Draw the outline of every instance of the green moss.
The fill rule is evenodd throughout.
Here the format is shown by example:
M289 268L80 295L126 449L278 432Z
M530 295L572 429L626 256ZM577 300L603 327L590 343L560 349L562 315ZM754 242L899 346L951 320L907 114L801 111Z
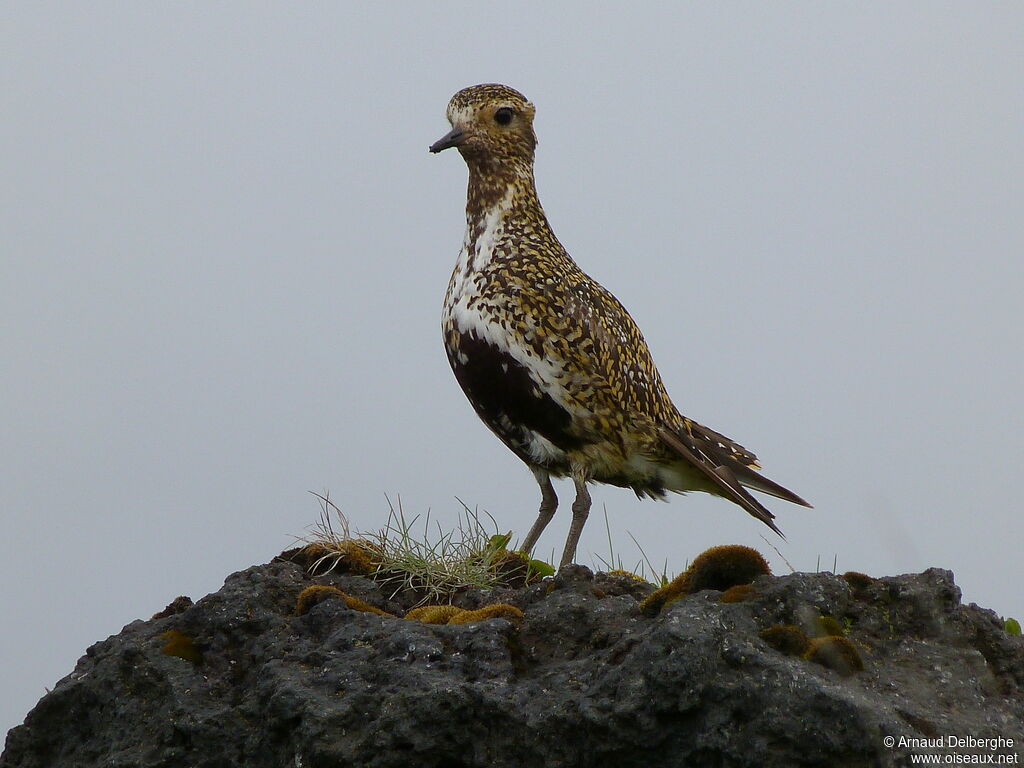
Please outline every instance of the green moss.
M510 530L507 534L498 534L491 536L488 540L487 547L490 551L495 552L501 551L507 549L507 546L511 540L512 534Z
M528 559L529 575L528 582L555 575L556 570L551 564L537 559Z
M1004 620L1004 624L1007 634L1014 635L1020 636L1022 632L1020 623L1014 618L1008 618Z

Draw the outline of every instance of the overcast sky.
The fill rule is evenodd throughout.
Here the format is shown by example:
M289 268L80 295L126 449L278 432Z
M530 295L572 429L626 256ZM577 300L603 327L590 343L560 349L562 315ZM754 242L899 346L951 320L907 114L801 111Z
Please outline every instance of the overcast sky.
M1023 620L1021 503L1024 202L1024 5L917 3L695 3L645 7L501 4L89 3L8 2L0 6L0 403L1 591L5 631L0 634L0 732L14 726L91 645L185 593L195 599L218 589L228 573L271 559L318 517L313 491L329 490L357 529L374 530L387 518L385 495L450 527L464 501L522 537L537 513L538 489L528 470L480 424L450 373L438 331L442 297L463 236L466 170L456 152L431 157L426 147L448 130L444 108L454 90L479 82L504 82L524 92L537 107L539 193L555 230L580 265L619 297L643 329L672 397L683 412L756 451L768 475L815 503L813 511L768 499L788 540L783 543L736 506L701 494L639 503L629 491L599 486L577 558L588 565L609 556L603 509L624 565L641 559L631 533L654 562L676 573L708 545L742 542L764 551L776 572L833 568L887 576L936 566L953 570L966 599ZM561 481L562 509L539 543L542 557L562 551L572 484Z

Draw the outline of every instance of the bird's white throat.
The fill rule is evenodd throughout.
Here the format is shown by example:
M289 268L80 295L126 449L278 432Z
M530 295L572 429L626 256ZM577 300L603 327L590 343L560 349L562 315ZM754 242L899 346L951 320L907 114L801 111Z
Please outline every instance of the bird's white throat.
M457 302L464 294L473 290L472 275L482 272L492 261L495 249L504 234L506 214L511 210L515 191L515 187L510 187L496 203L472 219L468 219L463 245L460 251L453 273L446 300L447 305Z

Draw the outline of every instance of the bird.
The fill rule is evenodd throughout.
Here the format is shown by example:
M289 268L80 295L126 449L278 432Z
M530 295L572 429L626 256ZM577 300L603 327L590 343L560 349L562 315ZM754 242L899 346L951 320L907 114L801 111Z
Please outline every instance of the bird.
M535 106L518 90L499 84L481 84L461 89L450 100L445 113L452 129L428 148L432 154L455 147L468 167L465 237L445 293L442 314L442 339L454 375L481 420L532 472L542 492L539 514L520 547L529 554L557 510L558 501L551 478L572 478L576 494L560 567L572 563L592 502L587 485L594 482L632 489L639 498L665 499L668 492L703 491L732 501L782 536L772 514L747 489L752 489L810 508L803 498L761 474L756 455L730 439L681 414L670 398L640 330L622 303L578 266L556 237L540 203L535 182Z

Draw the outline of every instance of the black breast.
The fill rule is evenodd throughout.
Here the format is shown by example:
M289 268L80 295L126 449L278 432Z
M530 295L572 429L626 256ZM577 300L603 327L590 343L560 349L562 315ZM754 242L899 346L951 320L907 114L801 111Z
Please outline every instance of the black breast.
M538 433L563 451L578 448L584 443L570 433L572 416L534 381L527 368L502 349L477 337L473 331L463 333L453 330L445 341L449 360L458 381L480 418L514 453L531 466L539 463L526 452L529 431ZM555 466L543 462L545 468L557 474L568 472L568 466Z

